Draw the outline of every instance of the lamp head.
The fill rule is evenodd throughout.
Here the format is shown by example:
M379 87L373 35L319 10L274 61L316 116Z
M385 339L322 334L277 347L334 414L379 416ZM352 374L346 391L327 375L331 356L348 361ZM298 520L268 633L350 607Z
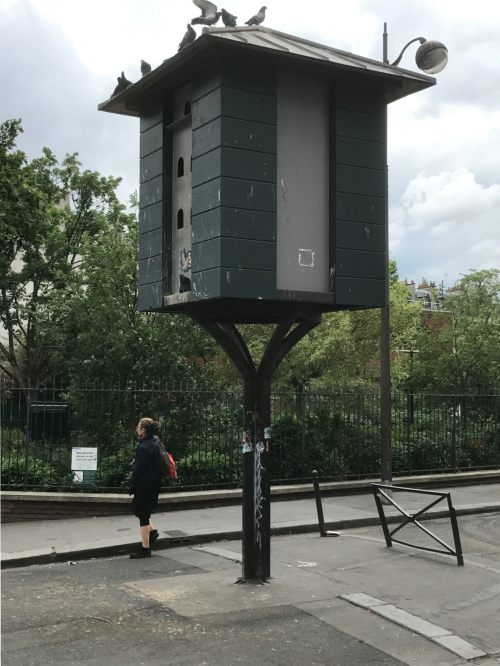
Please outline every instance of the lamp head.
M418 67L426 74L435 74L440 72L445 68L448 61L448 51L445 45L439 41L431 40L426 40L421 44L416 53L415 60Z

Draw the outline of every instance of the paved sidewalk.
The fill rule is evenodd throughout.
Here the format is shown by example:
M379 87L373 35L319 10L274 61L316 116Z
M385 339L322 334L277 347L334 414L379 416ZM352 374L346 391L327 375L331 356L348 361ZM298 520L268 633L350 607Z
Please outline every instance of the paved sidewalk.
M358 493L322 499L327 528L341 530L340 538L320 538L314 498L273 502L271 513L274 535L271 544L271 584L234 585L241 573L241 506L226 506L157 513L154 518L161 535L160 548L150 559L130 560L125 554L138 545L137 520L132 516L15 523L2 525L2 557L9 570L2 573L2 664L9 666L135 666L142 663L151 666L251 666L255 664L325 666L496 666L500 665L500 483L441 488L450 493L457 513L466 566L458 566L454 558L395 545L386 548L372 494ZM438 503L425 525L446 542L452 544L450 520L442 516ZM393 497L413 514L428 502L429 496L397 492ZM411 525L407 540L428 546L425 535Z
M2 525L2 568L61 561L76 560L129 553L138 544L138 525L135 516L123 516L19 522ZM241 538L242 506L234 505L154 513L153 520L160 533L158 547L162 549L182 545L194 545L214 541ZM323 508L327 529L333 530L380 525L372 493L359 492L346 495L323 498ZM297 500L273 501L271 509L272 534L304 533L319 530L314 498ZM494 484L482 484L440 488L444 492L450 492L458 515L476 514L500 511L500 483ZM398 492L395 498L411 511L417 511L427 499L417 495ZM446 505L442 502L429 512L430 516L438 517L446 515ZM397 515L397 510L388 507L385 513Z

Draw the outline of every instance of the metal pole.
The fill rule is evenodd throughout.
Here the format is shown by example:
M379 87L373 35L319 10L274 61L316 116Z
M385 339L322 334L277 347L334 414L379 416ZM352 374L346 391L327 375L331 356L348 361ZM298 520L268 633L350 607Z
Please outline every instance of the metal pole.
M257 435L255 457L255 513L257 556L257 579L264 582L271 577L270 553L271 531L271 458L269 433L271 428L271 377L261 376L258 372L258 384L257 397L258 413L256 433Z
M388 23L384 22L383 44L383 60L384 64L389 64L388 55L388 41L387 24Z
M392 542L385 515L383 508L382 500L379 495L378 489L375 485L373 489L374 497L378 513L387 547L392 547ZM387 492L392 492L391 490Z
M258 373L256 373L245 381L244 393L245 413L245 430L243 446L243 474L242 545L243 560L242 567L242 581L266 581L270 576L270 446L268 431L270 427L270 381Z
M380 411L381 425L380 429L381 439L380 455L381 459L381 480L383 484L392 484L392 455L391 432L391 389L390 366L390 326L389 283L390 279L389 272L388 217L388 171L386 167L386 185L387 191L385 207L385 303L380 312Z
M313 479L313 484L314 488L317 511L318 517L319 530L322 537L326 536L326 534L322 504L319 485L318 474L319 473L315 470L312 471Z
M256 555L254 529L255 525L254 519L255 507L254 489L256 426L256 395L255 376L250 376L245 379L244 387L245 431L243 437L242 489L242 580L252 580L256 578Z
M458 566L463 566L464 564L461 542L455 508L452 505L451 499L451 495L447 493L447 499L452 529L454 540L456 557Z

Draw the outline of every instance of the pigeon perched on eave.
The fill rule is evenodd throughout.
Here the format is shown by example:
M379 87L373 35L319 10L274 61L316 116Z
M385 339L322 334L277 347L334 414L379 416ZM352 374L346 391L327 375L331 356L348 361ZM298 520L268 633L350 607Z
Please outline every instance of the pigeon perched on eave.
M218 22L218 21L222 13L217 11L217 6L208 0L193 0L193 3L202 11L202 15L191 20L191 25L200 24L209 26L213 25Z
M225 26L228 27L236 27L237 23L237 17L228 12L223 8L221 10L222 20Z
M264 21L265 17L265 12L267 8L268 7L264 6L259 10L259 12L249 19L245 24L249 26L255 25L259 25Z
M151 67L150 63L147 62L143 60L141 60L141 72L142 76L144 76L149 73L150 73L152 68Z
M194 29L192 28L190 24L187 24L187 30L180 44L179 45L178 51L180 51L190 44L194 42L196 38L196 33Z
M118 83L113 92L111 96L112 97L113 97L119 94L128 88L132 83L131 81L127 80L125 76L123 70L120 75L117 79Z

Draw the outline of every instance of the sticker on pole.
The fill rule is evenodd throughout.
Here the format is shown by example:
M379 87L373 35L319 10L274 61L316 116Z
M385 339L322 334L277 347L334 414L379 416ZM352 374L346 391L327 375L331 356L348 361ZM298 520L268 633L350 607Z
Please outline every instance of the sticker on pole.
M250 432L246 431L243 431L242 436L242 450L243 454L250 453L251 453L253 449Z

